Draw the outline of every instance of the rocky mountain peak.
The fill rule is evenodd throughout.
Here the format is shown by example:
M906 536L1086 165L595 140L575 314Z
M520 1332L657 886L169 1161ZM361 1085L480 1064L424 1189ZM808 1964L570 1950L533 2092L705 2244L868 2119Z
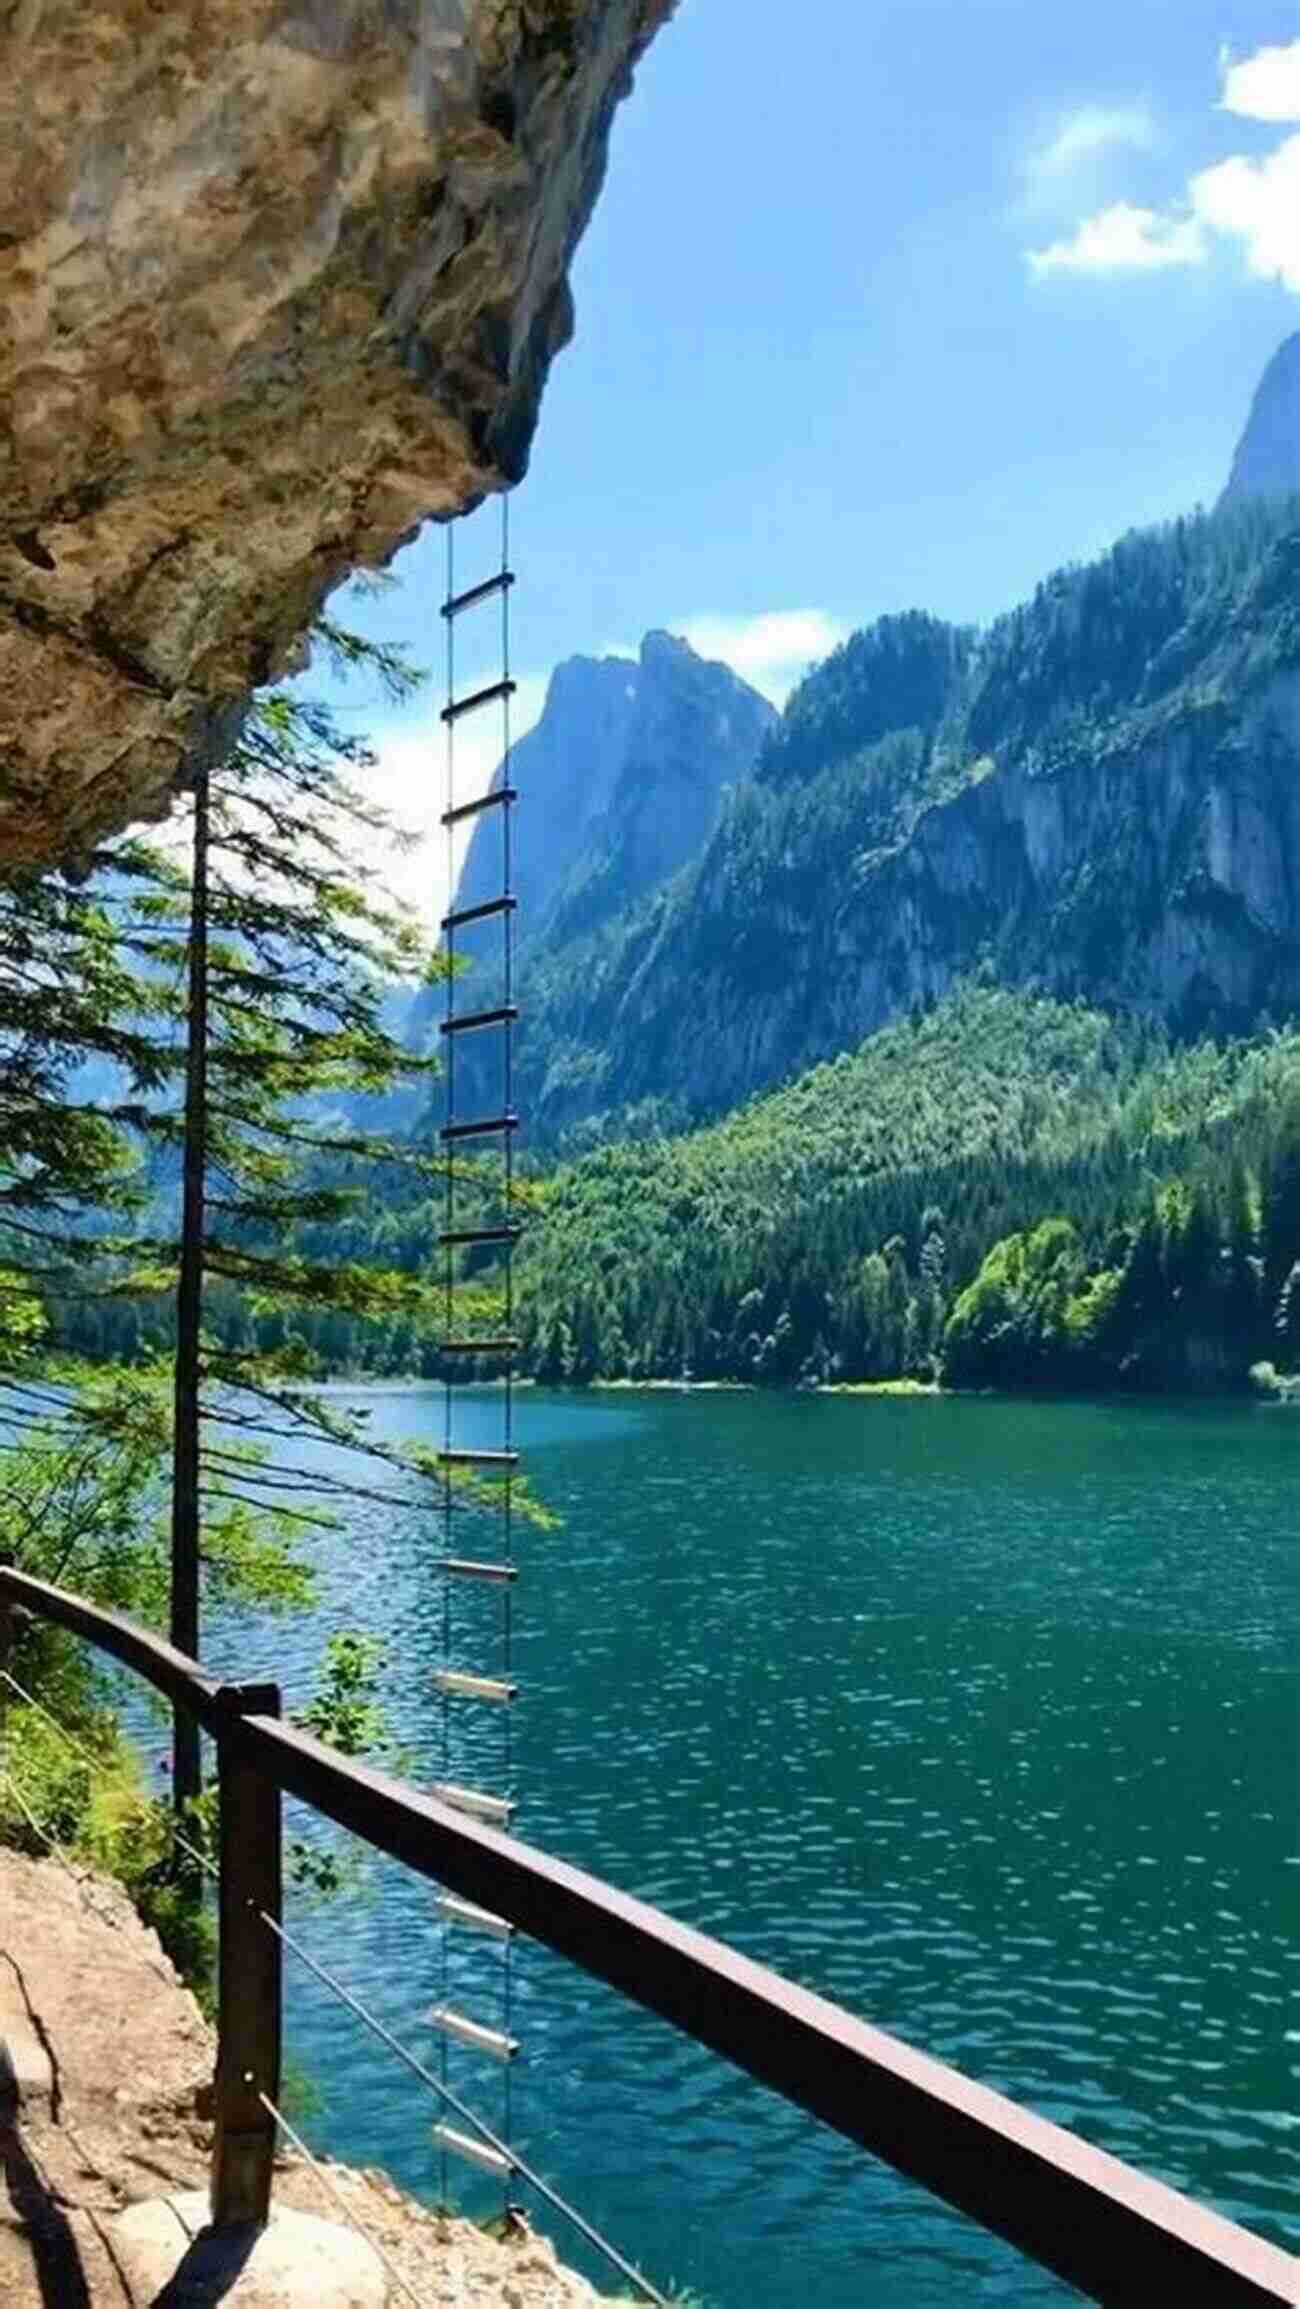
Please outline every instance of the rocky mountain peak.
M1256 391L1247 424L1237 449L1223 502L1230 503L1252 498L1283 496L1300 492L1300 331L1285 339L1267 367Z
M513 748L511 776L522 796L514 847L514 880L521 907L521 934L530 942L562 925L564 936L588 929L668 876L697 851L712 829L723 787L751 774L761 743L777 717L772 706L727 666L700 658L684 639L661 630L645 635L637 657L573 658L555 668L538 724ZM500 878L500 839L486 822L475 834L460 878L459 903L470 906L491 895Z

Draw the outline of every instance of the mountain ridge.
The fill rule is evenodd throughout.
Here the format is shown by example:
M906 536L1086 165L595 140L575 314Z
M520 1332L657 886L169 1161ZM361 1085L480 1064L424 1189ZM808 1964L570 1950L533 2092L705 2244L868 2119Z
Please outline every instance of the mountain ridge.
M978 639L920 614L865 629L799 685L749 778L729 790L707 843L675 874L585 936L544 938L531 949L521 991L520 1102L542 1144L702 1119L860 1041L892 1017L936 998L985 957L1006 980L1144 1010L1181 1031L1244 1027L1266 1007L1300 1000L1300 501L1247 501L1126 538L1095 564L1059 571Z

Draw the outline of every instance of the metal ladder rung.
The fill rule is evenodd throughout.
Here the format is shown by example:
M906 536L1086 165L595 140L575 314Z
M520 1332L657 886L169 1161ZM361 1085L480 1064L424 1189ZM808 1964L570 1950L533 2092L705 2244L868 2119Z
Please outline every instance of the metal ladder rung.
M439 2122L432 2128L432 2137L440 2146L485 2169L506 2178L514 2173L515 2168L509 2159L488 2145L462 2133L445 2123Z
M501 1704L513 1702L518 1694L518 1686L511 1681L448 1668L435 1670L433 1679L437 1689L449 1696L480 1700Z
M448 932L489 918L516 911L518 902L516 896L506 894L463 909L451 911L441 919L441 931Z
M490 1450L466 1447L441 1449L436 1454L437 1463L444 1466L461 1465L469 1466L479 1465L512 1469L518 1465L519 1455L517 1450Z
M512 1112L498 1116L485 1117L459 1123L444 1125L440 1131L440 1139L444 1144L458 1142L474 1138L511 1133L519 1127L519 1117Z
M472 1122L443 1122L439 1136L444 1145L449 1145L453 1138L494 1138L496 1131L517 1131L520 1127L520 1119L515 1115L480 1115Z
M502 1824L508 1823L516 1808L514 1800L495 1796L448 1782L434 1783L432 1791L434 1797L452 1808L478 1818Z
M442 813L440 822L444 828L455 825L495 807L508 807L518 800L518 790L509 784L491 789L486 794L476 799L453 807Z
M450 597L441 607L441 616L449 620L497 594L508 590L516 581L514 571L502 570L491 577Z
M517 1022L519 1015L518 1006L512 1003L478 1012L462 1014L440 1022L440 1031L445 1035L457 1034Z
M504 701L515 693L517 685L513 679L507 678L485 686L461 699L450 702L442 711L441 718L444 724L453 724L465 716L495 701Z
M435 1561L433 1569L443 1575L503 1584L513 1583L518 1577L518 1567L513 1564L452 1557L444 1557Z
M482 1356L510 1356L518 1351L520 1343L517 1337L508 1337L469 1339L443 1339L439 1344L439 1351L442 1355L459 1357Z
M475 1228L442 1230L437 1238L442 1247L460 1246L464 1247L511 1244L519 1239L523 1231L521 1224L512 1223L504 1225Z
M519 2050L518 2041L504 2032L482 2025L444 2006L434 2006L424 2014L426 2024L469 2048L483 2052L505 2063L514 2060Z
M514 1928L508 1921L495 1913L453 1894L444 1893L439 1895L436 1903L437 1911L446 1923L477 1931L503 1942L514 1938Z

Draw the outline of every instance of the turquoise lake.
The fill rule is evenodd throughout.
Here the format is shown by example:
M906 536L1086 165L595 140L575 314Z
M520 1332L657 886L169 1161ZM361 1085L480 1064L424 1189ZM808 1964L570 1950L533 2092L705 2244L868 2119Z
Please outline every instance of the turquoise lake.
M1294 2249L1300 2246L1295 2154L1300 2135L1300 1413L1261 1407L527 1391L518 1400L527 1471L563 1527L522 1537L515 1614L517 1832L710 1931ZM514 1952L513 2131L534 2162L657 2281L690 2286L714 2309L952 2309L957 2302L1045 2303L1075 2296L795 2111L532 1946ZM406 1771L427 1783L440 1771L443 1705L431 1687L443 1637L437 1519L362 1507L347 1533L324 1543L321 1605L310 1621L221 1620L209 1648L217 1664L281 1676L289 1705L302 1703L324 1631L365 1624L389 1641L384 1694ZM432 2101L288 1958L289 2044L314 2142L437 2194ZM441 1939L429 1886L372 1862L360 1896L291 1912L305 1943L426 2058L438 2058L422 2015L440 1993ZM381 1432L441 1437L441 1398L433 1389L362 1396ZM492 2016L499 1953L475 1942L450 1983L456 1999ZM490 1667L499 1605L485 1595L459 1606L458 1658ZM459 2052L451 2080L498 2123L500 2071ZM486 1392L462 1402L459 1440L495 1438L500 1401ZM495 1778L502 1734L493 1718L461 1764ZM563 2226L540 2216L567 2259L619 2290ZM460 2201L486 2211L494 2186L464 2170Z

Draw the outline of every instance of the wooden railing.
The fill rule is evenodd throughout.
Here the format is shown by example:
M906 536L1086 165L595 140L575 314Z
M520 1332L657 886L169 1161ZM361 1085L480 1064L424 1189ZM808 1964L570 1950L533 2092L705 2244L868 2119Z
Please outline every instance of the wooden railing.
M166 1643L123 1617L0 1567L0 1662L16 1607L85 1637L186 1709L216 1739L220 1788L218 2053L212 2199L215 2222L264 2220L270 2203L274 2126L264 2104L278 2097L282 2007L279 1937L257 1925L280 1914L280 1792L285 1791L413 1870L494 1913L845 2135L1097 2301L1140 2309L1242 2309L1300 2303L1300 2260L769 1970L590 1875L467 1818L395 1779L340 1756L280 1718L275 1686L219 1684Z

